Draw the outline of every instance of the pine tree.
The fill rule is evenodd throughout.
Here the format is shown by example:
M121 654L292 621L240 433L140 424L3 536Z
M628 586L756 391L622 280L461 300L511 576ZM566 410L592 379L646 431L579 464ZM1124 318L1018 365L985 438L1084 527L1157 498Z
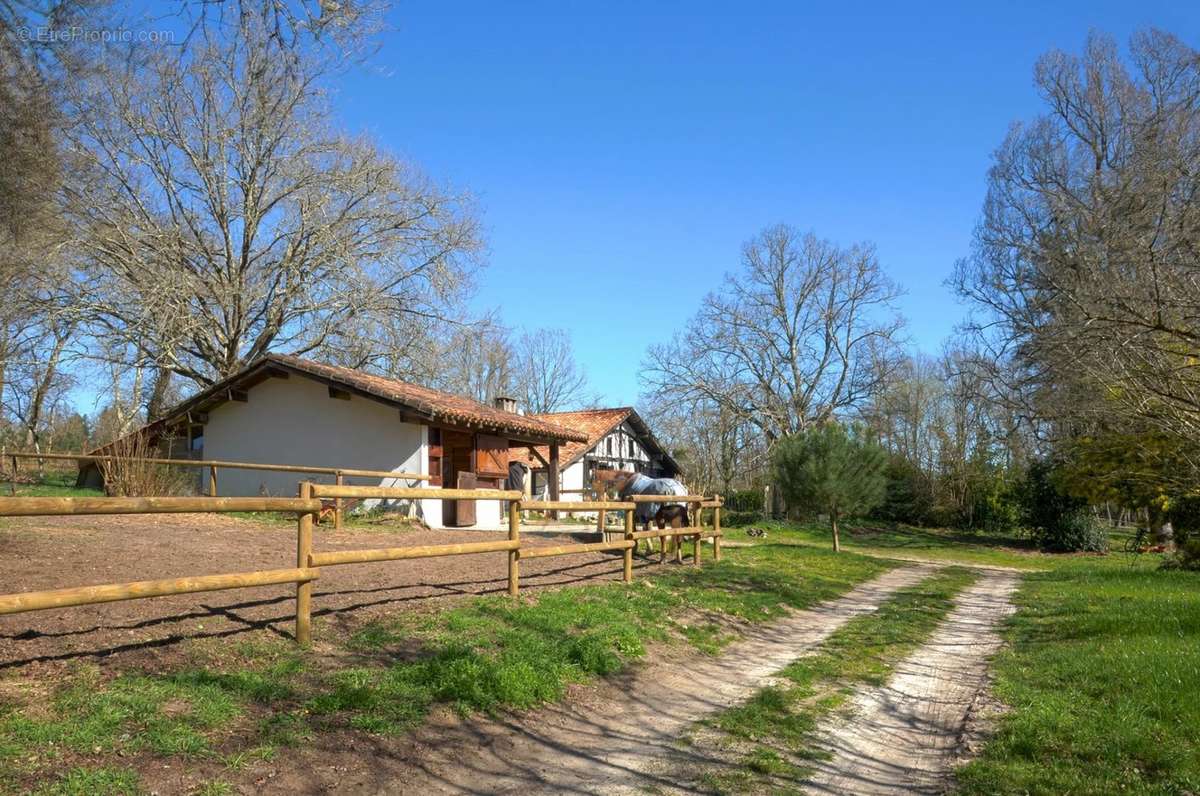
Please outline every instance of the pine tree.
M849 429L835 422L830 422L803 433L786 438L777 445L773 455L773 465L777 485L788 504L806 510L827 512L830 518L834 550L840 551L838 518L867 512L879 505L885 495L887 455L881 447L865 438L860 429Z

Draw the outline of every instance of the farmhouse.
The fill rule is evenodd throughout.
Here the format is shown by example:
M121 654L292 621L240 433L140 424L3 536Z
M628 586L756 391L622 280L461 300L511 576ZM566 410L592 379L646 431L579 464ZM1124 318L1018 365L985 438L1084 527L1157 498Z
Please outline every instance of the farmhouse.
M643 473L651 477L681 478L683 472L678 464L655 438L645 422L631 406L529 415L534 419L577 432L584 439L567 443L560 450L561 487L563 500L580 500L593 483L593 474L596 469L618 469ZM533 475L532 492L535 496L548 496L550 490L548 474L552 462L550 448L543 446L529 449L518 458L530 467Z
M430 487L503 488L509 476L510 447L539 446L554 460L561 445L583 443L585 436L541 418L527 416L410 383L285 355L270 354L182 403L152 426L162 447L185 448L193 459L280 463L428 474ZM500 527L500 502L421 500L415 510L431 527ZM295 473L224 469L219 492L224 496L295 495L299 478Z

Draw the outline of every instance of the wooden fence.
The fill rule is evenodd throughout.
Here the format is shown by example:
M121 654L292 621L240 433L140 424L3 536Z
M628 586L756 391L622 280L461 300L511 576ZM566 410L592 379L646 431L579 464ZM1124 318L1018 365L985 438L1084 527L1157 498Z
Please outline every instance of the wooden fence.
M139 581L0 595L0 615L30 611L179 594L296 583L298 598L302 589L311 590L311 581L319 577L319 572L299 560L295 568ZM195 497L117 498L36 498L0 497L0 516L148 514L189 512L212 512L216 513L258 511L295 512L302 528L307 517L310 536L312 516L320 510L320 502L312 499L290 498L217 498Z
M0 516L28 516L265 511L297 514L296 568L130 582L0 595L0 615L21 612L186 593L296 583L295 640L303 646L311 643L312 585L323 567L432 557L507 552L508 594L518 597L520 559L619 550L623 555L623 581L633 582L633 552L642 539L662 539L661 557L665 560L667 540L694 539L693 566L700 566L701 539L712 538L714 561L721 558L720 500L702 496L670 496L669 501L696 505L697 526L637 532L634 527L634 514L640 501L526 501L521 491L362 486L301 482L297 498L154 497L150 498L0 498ZM388 500L495 500L508 502L508 539L449 544L331 551L313 550L313 524L322 507L321 498L358 498ZM520 529L522 512L563 510L624 512L624 529L619 539L551 546L522 544ZM713 510L713 525L707 529L698 522L705 507ZM681 559L680 545L676 543L676 558Z
M332 476L336 485L343 485L346 478L373 478L409 481L429 481L430 475L407 472L345 468L305 465L294 465L217 460L207 460L140 457L133 459L118 456L56 453L39 453L19 452L8 454L12 464L11 494L15 496L19 459L60 460L72 460L78 462L94 462L132 460L147 464L190 467L209 470L208 493L210 497L218 497L218 470L222 468ZM341 529L343 522L343 502L339 497L334 504L335 529Z

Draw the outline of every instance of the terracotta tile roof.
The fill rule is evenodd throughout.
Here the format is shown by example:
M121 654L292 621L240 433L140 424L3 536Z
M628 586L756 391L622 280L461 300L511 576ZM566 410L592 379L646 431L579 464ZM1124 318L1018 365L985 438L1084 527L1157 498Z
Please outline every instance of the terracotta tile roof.
M577 460L597 445L600 440L632 414L634 410L630 407L619 407L615 408L583 410L540 414L531 416L586 435L586 440L567 443L560 447L560 468L564 469ZM542 461L524 451L519 454L515 450L512 455L535 468L544 468ZM545 460L549 460L549 446L538 446L536 450Z
M460 425L500 433L579 444L585 439L582 433L536 416L525 416L505 411L473 400L391 378L384 377L349 368L329 365L289 355L269 354L252 363L242 371L207 389L173 410L171 415L177 416L214 398L220 400L221 394L273 365L288 370L306 374L342 387L409 408L415 413L451 425Z

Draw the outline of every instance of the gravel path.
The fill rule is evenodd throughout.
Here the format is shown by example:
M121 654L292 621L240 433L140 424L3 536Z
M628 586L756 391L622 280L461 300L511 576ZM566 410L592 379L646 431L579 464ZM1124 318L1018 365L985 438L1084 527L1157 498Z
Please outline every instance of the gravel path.
M832 794L881 794L944 793L947 787L975 706L987 689L989 660L1002 644L997 625L1013 610L1010 599L1018 578L1008 573L989 572L957 598L955 607L926 644L897 666L888 685L858 693L850 704L850 714L825 728L822 745L832 756L817 765L817 772L806 785L809 792Z

